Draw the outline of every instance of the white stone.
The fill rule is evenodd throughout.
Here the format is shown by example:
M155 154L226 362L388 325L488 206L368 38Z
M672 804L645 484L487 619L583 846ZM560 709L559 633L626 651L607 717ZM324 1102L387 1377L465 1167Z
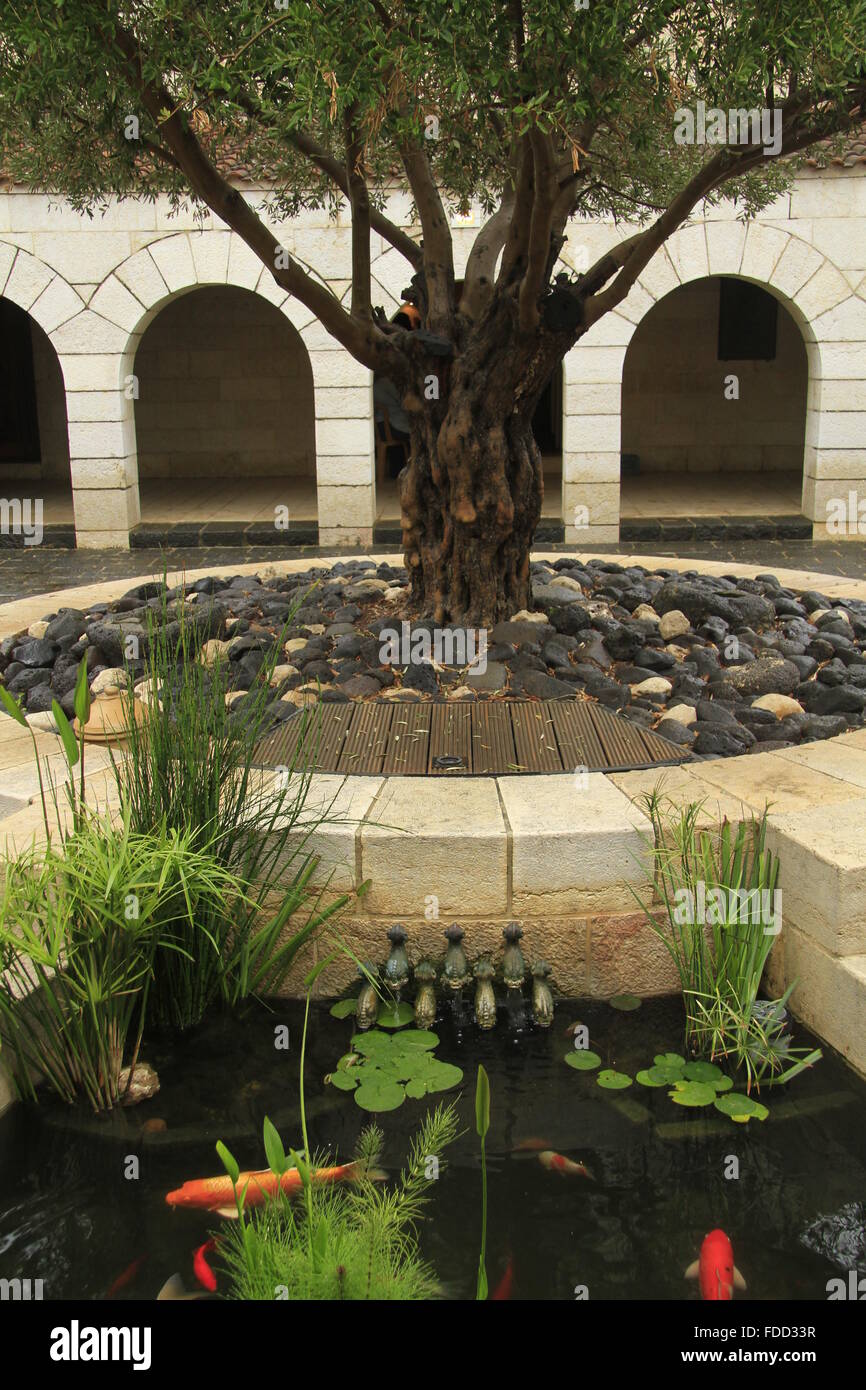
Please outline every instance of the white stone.
M671 640L690 631L691 625L688 618L682 611L674 609L669 611L662 615L659 621L659 633L666 640Z
M631 685L631 691L637 695L669 695L672 689L672 682L661 676L653 676Z
M48 620L40 620L31 623L27 629L27 635L32 638L39 639L43 638L48 625Z
M22 308L29 310L32 305L51 282L53 275L42 263L23 251L19 251L4 288L4 296Z
M116 268L116 277L146 309L166 298L169 290L148 249L143 249Z
M219 663L228 659L228 651L231 644L227 641L216 639L210 639L203 644L199 657L200 663L211 668Z
M515 917L595 912L603 910L622 911L622 902L630 897L626 883L638 888L645 883L646 846L641 836L650 832L650 824L643 814L604 774L582 773L578 776L501 777L496 781L512 835L512 911Z
M511 616L509 621L518 622L534 622L543 625L547 625L548 619L544 613L535 612L531 612L527 610L520 610Z
M789 716L803 712L803 707L797 700L785 695L769 693L756 699L752 702L752 707L768 710L775 714L778 719L783 719Z
M124 668L106 668L94 677L90 685L91 694L95 697L118 690L125 690L127 686L127 674Z
M170 291L174 292L178 290L193 287L196 283L195 267L187 234L178 234L157 242L149 247L149 251Z
M269 683L272 687L276 687L283 681L294 675L298 675L298 668L289 663L282 663L275 666L272 671Z
M111 276L99 288L90 301L90 309L129 332L134 332L143 317L143 307L140 302L115 276Z
M660 616L652 606L646 603L642 603L637 606L632 615L635 619L653 622L658 625L660 622Z
M685 726L689 726L697 722L697 713L695 707L684 703L673 706L667 709L664 716L666 720L673 720Z
M55 277L31 307L30 312L46 333L51 333L62 324L73 317L85 307L82 299L62 278Z

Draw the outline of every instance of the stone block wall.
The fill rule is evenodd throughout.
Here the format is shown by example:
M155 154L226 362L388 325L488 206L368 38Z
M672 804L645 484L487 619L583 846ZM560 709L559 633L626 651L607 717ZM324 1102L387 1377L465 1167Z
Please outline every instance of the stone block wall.
M781 305L778 310L775 360L718 360L719 280L706 279L683 286L669 294L642 320L630 344L624 366L622 388L622 450L640 457L640 472L802 471L808 378L808 366L802 334L791 316ZM736 376L738 396L734 400L725 395L725 381L731 374Z
M114 201L92 220L46 196L17 188L0 195L0 292L31 314L57 354L65 392L69 465L79 545L123 547L139 518L138 475L175 474L173 448L143 407L137 414L126 390L144 334L166 306L190 290L218 286L247 290L276 308L297 334L290 380L313 394L314 440L297 395L291 395L293 468L316 466L320 542L326 545L369 543L376 510L371 374L325 333L311 313L285 295L253 254L212 215L197 222L188 209L174 216L167 202ZM600 321L567 356L564 364L562 513L568 542L590 545L619 539L620 451L648 453L622 432L622 385L627 349L647 313L675 288L718 275L742 276L766 287L788 311L805 346L808 376L802 458L798 458L799 421L781 416L772 403L750 422L744 411L743 434L763 467L803 467L803 508L818 535L826 534L827 506L836 497L862 496L866 530L866 170L803 171L793 186L751 223L739 222L731 205L703 210L658 253L620 307ZM260 364L261 382L233 388L221 382L219 407L233 405L220 424L234 436L232 446L211 435L214 471L234 468L239 451L260 472L286 466L274 458L267 381L274 382L270 364ZM348 214L343 210L333 222L322 212L310 212L274 229L283 245L316 271L343 301L349 292L350 236ZM580 271L635 228L576 218L561 255L562 267ZM397 307L410 273L403 259L376 235L372 237L373 295L390 314ZM674 383L656 384L644 376L635 387L644 414L641 438L652 437L654 416L673 409ZM482 214L476 209L475 227L455 229L455 265L461 275ZM401 194L390 199L388 213L403 227L411 227L409 199ZM184 400L165 399L170 432L184 429ZM213 363L199 357L188 391L202 390ZM66 459L52 444L45 469L62 473ZM783 349L793 365L797 344L787 328ZM58 433L55 399L45 439ZM687 439L688 467L695 467L699 451ZM640 364L640 336L635 375L652 371L651 363ZM244 195L259 206L264 195L248 188ZM728 467L728 456L717 455L714 466ZM165 377L156 391L172 396ZM247 399L228 400L232 389Z
M299 335L268 301L235 287L207 287L173 301L154 319L141 340L134 367L139 393L135 408L139 478L294 476L316 477L313 383L309 358Z

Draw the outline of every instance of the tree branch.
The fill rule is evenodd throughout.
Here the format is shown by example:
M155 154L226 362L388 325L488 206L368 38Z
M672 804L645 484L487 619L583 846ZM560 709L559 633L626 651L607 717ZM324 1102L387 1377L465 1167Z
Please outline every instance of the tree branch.
M283 289L295 296L313 312L327 330L358 360L373 369L381 367L386 358L391 358L394 350L372 322L360 322L345 311L333 293L301 268L285 250L243 197L221 174L204 152L188 124L174 106L173 98L163 86L144 78L137 40L118 23L111 34L100 33L110 50L113 44L121 53L126 74L194 191L255 253ZM397 356L395 366L398 373L403 367L403 356Z
M352 285L351 312L353 317L369 319L371 314L370 241L370 205L369 192L361 167L363 155L363 144L354 125L356 113L351 108L345 115L346 149L346 164L351 215L352 253Z
M526 270L519 290L519 324L521 332L530 333L535 329L539 321L538 301L544 284L549 262L554 212L559 191L556 175L556 157L552 138L534 126L528 134L533 157L534 179L534 196L530 222L526 261Z

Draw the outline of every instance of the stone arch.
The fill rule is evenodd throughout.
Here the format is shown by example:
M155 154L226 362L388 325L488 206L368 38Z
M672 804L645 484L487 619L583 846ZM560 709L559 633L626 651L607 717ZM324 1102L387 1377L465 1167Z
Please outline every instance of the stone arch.
M850 322L850 330L866 341L865 303L829 259L792 231L757 221L746 223L719 219L692 224L678 231L655 256L621 305L597 323L565 357L563 485L566 540L577 542L607 542L619 539L621 415L621 380L626 351L643 316L672 290L691 282L719 275L742 277L762 286L783 304L800 328L805 344L809 370L802 510L815 522L819 519L821 478L844 475L828 473L830 441L836 437L834 424L822 407L822 385L827 376L826 345L838 337L840 323ZM866 469L853 456L846 467Z
M175 232L155 239L120 264L102 281L86 307L60 329L59 353L77 358L73 396L89 392L99 399L99 412L80 441L83 454L76 456L92 490L83 529L76 514L79 545L128 545L128 532L140 519L134 411L133 363L144 331L164 306L187 292L206 286L229 286L250 291L272 302L298 332L310 359L314 389L319 542L372 541L372 419L369 409L362 409L369 373L324 330L313 313L278 287L267 269L239 237L226 229ZM291 228L283 236L291 247Z
M8 331L20 340L21 350L29 354L24 375L19 385L24 399L29 401L22 424L28 440L20 439L23 454L4 461L0 489L6 496L10 491L33 492L40 494L36 504L44 525L70 524L69 505L71 497L70 458L70 426L67 406L65 365L52 339L53 332L81 311L84 302L63 276L26 250L0 240L0 299L15 307L9 316ZM20 500L24 509L34 506L32 498Z

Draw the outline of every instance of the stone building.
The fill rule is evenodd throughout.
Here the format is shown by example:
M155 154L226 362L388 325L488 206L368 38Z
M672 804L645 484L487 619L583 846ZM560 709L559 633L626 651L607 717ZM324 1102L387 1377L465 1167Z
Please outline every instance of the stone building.
M171 216L167 203L115 201L89 219L64 202L16 185L0 188L0 489L3 530L14 529L21 508L41 500L44 522L86 547L236 538L316 539L325 546L368 544L398 526L396 484L377 475L371 374L330 337L307 309L287 297L245 245L213 217ZM619 539L621 525L700 518L792 518L815 535L866 535L866 145L857 141L825 168L805 167L788 192L748 224L729 203L694 218L656 256L620 308L606 317L569 353L535 417L547 478L543 523L550 535L590 546ZM350 293L349 220L310 212L279 228L279 240L344 298ZM578 272L631 228L575 219L561 258ZM374 299L393 313L410 272L399 254L373 235ZM458 275L476 233L471 225L454 229ZM388 214L408 227L409 200L395 194ZM263 191L243 184L245 196L260 202ZM839 507L847 508L849 525L838 528Z

